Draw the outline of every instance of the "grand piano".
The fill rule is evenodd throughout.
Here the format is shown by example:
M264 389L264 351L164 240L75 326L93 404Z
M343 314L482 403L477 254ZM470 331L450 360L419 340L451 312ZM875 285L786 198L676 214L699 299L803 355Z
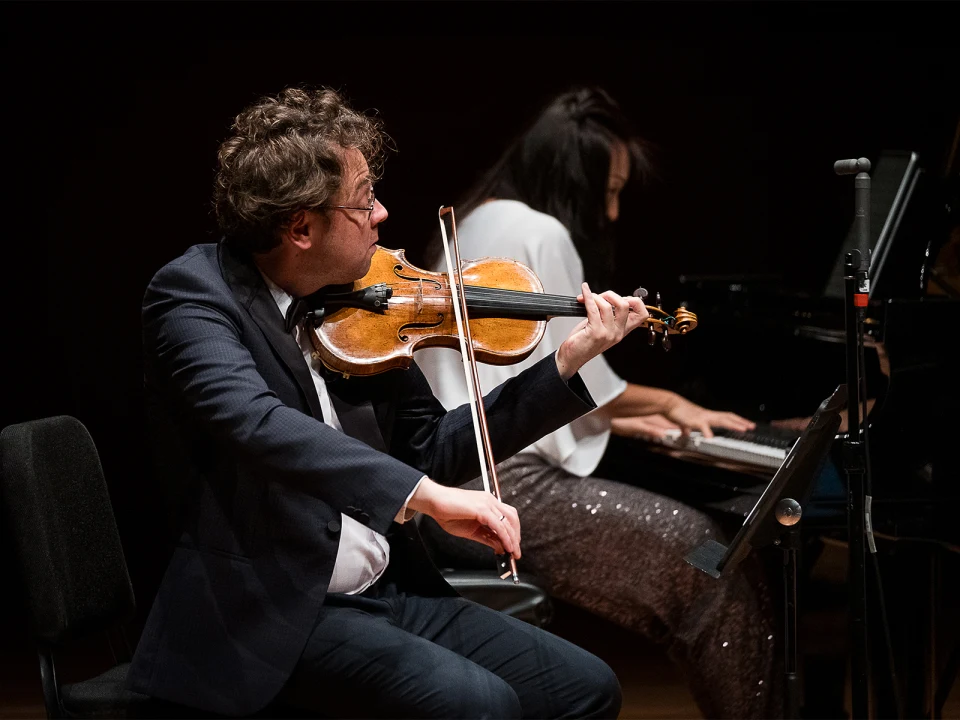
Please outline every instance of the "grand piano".
M960 525L955 518L960 492L960 463L954 448L960 436L958 374L960 359L953 334L960 325L960 298L955 287L938 275L937 259L948 252L960 257L960 201L956 166L943 175L929 170L914 151L888 151L872 159L871 284L865 326L865 368L872 505L885 603L880 607L875 586L870 610L877 716L937 717L958 668L957 641L941 629L943 603L955 602L958 575L955 555L944 570L944 557L960 547ZM737 516L747 513L800 432L770 423L810 416L837 385L846 381L844 312L843 255L855 246L852 229L823 288L805 295L782 293L768 278L743 276L683 276L684 303L698 314L700 324L674 359L677 392L707 407L733 411L760 422L753 433L719 433L715 439L671 437L652 445L616 439L607 460L654 468L666 492L681 486L699 504ZM846 491L840 451L845 434L841 434L813 496L808 531L846 541ZM890 682L880 615L887 612L898 682ZM868 570L868 584L876 585L876 575Z

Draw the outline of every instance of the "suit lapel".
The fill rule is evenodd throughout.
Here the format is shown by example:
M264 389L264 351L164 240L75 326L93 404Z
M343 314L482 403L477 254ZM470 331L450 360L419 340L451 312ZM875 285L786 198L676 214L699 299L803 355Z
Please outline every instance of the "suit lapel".
M223 275L238 302L248 310L274 350L294 377L299 386L314 417L323 421L322 411L314 383L300 348L292 335L284 330L284 318L255 265L244 262L232 253L222 240L217 247Z
M345 433L364 442L374 449L387 453L387 449L379 428L372 402L359 394L363 383L371 381L364 379L327 381L327 390L338 419Z
M271 345L296 380L314 417L322 421L324 417L314 382L299 345L284 328L284 319L261 275L253 263L244 262L231 253L225 243L221 242L218 247L223 275L238 302L249 311ZM345 434L360 440L377 450L388 452L380 431L372 402L362 395L364 380L347 381L324 371L323 375L334 410Z

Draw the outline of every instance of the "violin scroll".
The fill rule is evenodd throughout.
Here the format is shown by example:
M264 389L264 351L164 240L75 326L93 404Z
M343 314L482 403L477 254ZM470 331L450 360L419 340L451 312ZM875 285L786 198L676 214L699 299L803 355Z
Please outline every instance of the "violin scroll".
M648 328L648 345L654 345L657 335L661 335L661 343L664 350L669 351L672 345L669 335L674 334L685 334L696 328L698 320L696 314L684 307L677 308L672 314L662 309L659 305L655 306L645 305L650 316L643 322L642 326Z

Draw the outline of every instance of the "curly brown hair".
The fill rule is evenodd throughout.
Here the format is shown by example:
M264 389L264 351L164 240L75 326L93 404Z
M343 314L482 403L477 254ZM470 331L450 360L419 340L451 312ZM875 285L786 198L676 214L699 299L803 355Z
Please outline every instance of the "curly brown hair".
M325 204L341 188L343 169L343 148L354 148L360 151L369 165L372 178L377 180L382 172L385 148L391 143L379 120L351 109L337 91L327 88L316 89L286 88L277 97L264 97L237 115L231 129L234 134L220 145L214 192L214 208L219 225L232 247L243 253L266 252L280 243L277 231L288 222L293 213Z

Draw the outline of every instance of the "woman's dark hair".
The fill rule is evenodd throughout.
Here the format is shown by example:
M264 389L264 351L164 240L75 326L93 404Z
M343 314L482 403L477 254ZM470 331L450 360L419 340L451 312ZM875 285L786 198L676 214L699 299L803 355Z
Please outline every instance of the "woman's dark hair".
M613 277L615 247L606 213L608 184L612 147L619 143L626 145L630 157L631 177L644 181L651 172L647 146L635 134L620 107L604 90L596 87L582 87L567 91L553 99L526 130L509 147L499 160L471 190L455 209L462 219L488 198L518 200L559 220L570 233L582 260L587 281L594 287L608 287ZM437 237L427 250L428 260L434 266L443 250Z
M276 97L265 97L239 114L232 125L233 135L221 144L218 154L219 164L214 193L214 207L219 225L231 246L242 253L265 252L278 244L277 230L285 225L294 212L323 205L338 192L342 182L344 148L357 148L366 159L373 179L377 179L382 169L384 144L390 140L382 131L379 120L352 110L335 90L324 88L315 91L288 87Z

